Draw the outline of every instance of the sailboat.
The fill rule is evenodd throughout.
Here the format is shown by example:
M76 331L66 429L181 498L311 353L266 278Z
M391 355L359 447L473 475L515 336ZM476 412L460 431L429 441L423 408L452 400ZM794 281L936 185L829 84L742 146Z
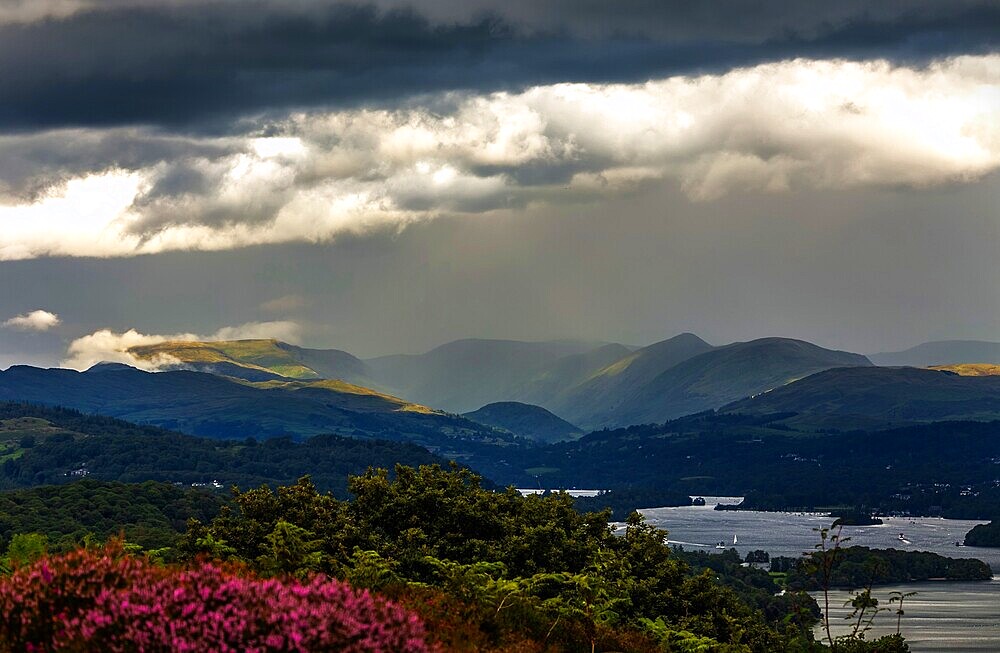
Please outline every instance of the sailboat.
M736 534L734 534L733 543L734 547L738 542L738 539Z

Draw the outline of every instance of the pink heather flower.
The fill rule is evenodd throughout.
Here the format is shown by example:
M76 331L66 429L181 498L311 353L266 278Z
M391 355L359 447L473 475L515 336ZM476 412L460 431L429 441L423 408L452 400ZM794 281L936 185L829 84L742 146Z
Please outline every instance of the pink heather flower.
M303 582L291 579L262 579L202 562L189 568L158 567L140 558L128 557L112 547L98 555L84 549L38 561L0 581L0 649L40 653L69 649L152 653L214 651L224 652L319 651L335 650L344 653L432 653L435 649L426 643L426 629L416 614L364 591L359 592L340 581L317 576Z

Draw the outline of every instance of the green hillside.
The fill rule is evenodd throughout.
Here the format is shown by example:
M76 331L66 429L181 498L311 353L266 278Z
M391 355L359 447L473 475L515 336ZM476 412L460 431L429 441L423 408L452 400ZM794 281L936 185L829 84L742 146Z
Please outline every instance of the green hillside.
M286 438L258 441L254 439L221 440L191 436L101 416L87 415L68 409L0 401L0 449L5 460L0 467L0 489L22 488L39 485L62 484L81 479L135 483L150 480L182 485L210 486L215 482L225 488L235 484L244 487L291 483L307 473L320 488L345 497L348 475L363 473L370 466L391 468L397 463L409 465L443 463L443 459L414 444L379 440L363 440L323 434L298 443Z
M582 435L582 431L578 428L542 407L518 402L496 402L482 407L475 411L463 415L469 419L482 424L503 429L521 437L540 442L555 442L574 439Z
M734 403L724 409L729 412L761 415L780 412L797 413L786 423L808 427L822 426L841 429L948 420L992 420L1000 418L1000 376L962 376L949 372L915 368L856 367L827 370L759 396Z
M272 339L201 342L193 341L173 341L130 348L129 352L140 359L160 364L168 369L172 367L197 370L257 381L281 377L297 379L339 379L355 383L369 383L368 371L364 363L350 354L337 350L319 350L302 348Z
M713 350L712 346L693 334L681 334L674 337L628 353L594 373L573 387L566 388L552 404L552 409L577 423L590 427L602 426L612 422L624 425L614 414L618 407L628 398L633 396L662 373L678 364L695 356Z
M288 435L299 437L328 433L359 437L411 441L452 452L464 443L510 439L495 430L364 388L337 381L272 381L255 383L191 371L149 373L129 368L105 367L82 373L64 369L43 369L19 366L0 372L0 400L22 401L61 406L199 435L221 438L269 437Z

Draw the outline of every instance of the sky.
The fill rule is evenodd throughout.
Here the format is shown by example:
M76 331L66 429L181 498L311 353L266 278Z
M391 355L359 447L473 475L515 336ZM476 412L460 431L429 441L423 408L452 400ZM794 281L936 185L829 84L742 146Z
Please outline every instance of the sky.
M1000 341L1000 5L978 0L888 2L597 0L377 0L373 2L193 0L0 0L0 369L16 363L85 367L134 345L176 338L271 337L368 356L423 351L456 338L575 339L646 344L689 330L716 344L777 334L868 354L951 337Z

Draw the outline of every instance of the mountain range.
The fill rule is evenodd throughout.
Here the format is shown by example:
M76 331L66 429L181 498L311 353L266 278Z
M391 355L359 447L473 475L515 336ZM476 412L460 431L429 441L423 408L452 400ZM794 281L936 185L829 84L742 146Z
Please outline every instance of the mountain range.
M377 383L397 395L450 411L462 412L495 401L513 401L540 406L573 424L590 429L649 422L660 422L697 411L717 408L738 399L764 391L830 367L872 364L862 355L825 349L802 341L782 338L769 338L715 347L693 334L687 333L638 349L618 344L593 344L563 341L534 343L482 340L460 340L419 356L389 357L367 361Z
M645 423L660 423L709 409L752 414L796 413L798 423L837 429L949 419L992 419L998 415L995 398L1000 382L989 362L971 360L933 370L875 367L867 357L788 338L767 338L715 346L688 332L642 348L603 342L563 341L528 342L478 339L457 340L420 355L395 355L364 360L342 350L310 349L274 340L203 342L166 342L129 349L139 363L165 371L150 373L119 364L98 365L86 372L16 366L0 374L0 399L24 400L64 406L211 437L336 434L415 441L438 450L462 443L518 439L541 442L571 439L586 431ZM992 343L929 343L913 350L935 361L950 350L952 359L989 354Z
M301 348L278 341L168 342L129 351L143 365L163 370L149 373L120 363L99 364L84 372L16 366L0 373L0 400L56 405L209 438L237 441L215 447L207 440L183 440L219 469L239 463L246 478L268 478L277 468L245 448L254 440L269 440L267 447L299 446L296 440L314 443L282 457L284 478L313 455L331 459L361 440L386 456L461 460L500 482L613 485L623 502L682 500L691 492L756 490L759 505L807 506L824 496L815 470L846 456L864 456L873 439L889 438L882 457L852 475L853 482L863 484L865 474L897 465L921 470L919 475L896 473L871 496L851 490L841 497L866 503L921 486L933 464L913 459L908 449L919 446L930 457L941 443L960 436L975 459L976 474L965 475L961 459L950 452L951 480L983 487L975 515L1000 502L985 479L996 455L992 434L1000 420L1000 377L997 364L966 361L927 368L875 366L868 357L789 338L766 338L715 346L688 332L642 348L606 342L461 340L423 354L362 359L343 351ZM51 424L35 424L35 433L52 453L24 451L21 433L7 437L5 446L23 463L4 462L12 484L73 472L76 459L128 475L139 468L118 463L145 455L132 439L96 441L71 433L72 443L49 438ZM170 474L186 479L203 471L188 455L183 465L172 463L180 441L176 434L159 438L158 464L141 468L145 475L167 460ZM931 485L919 496L926 510L943 504ZM948 499L951 511L972 510L961 493ZM907 437L926 435L934 441L907 444ZM397 450L382 441L428 449ZM770 477L779 466L785 477L780 483Z
M639 349L619 344L570 341L529 342L475 339L455 341L419 355L398 355L362 360L343 351L306 349L271 340L206 343L169 342L130 350L133 355L167 369L185 368L237 377L252 382L275 381L285 377L307 381L336 378L419 404L454 413L469 413L493 402L516 402L538 406L583 429L663 421L697 411L712 409L831 367L872 365L860 354L830 350L802 341L783 338L767 338L716 347L690 333L681 335Z

